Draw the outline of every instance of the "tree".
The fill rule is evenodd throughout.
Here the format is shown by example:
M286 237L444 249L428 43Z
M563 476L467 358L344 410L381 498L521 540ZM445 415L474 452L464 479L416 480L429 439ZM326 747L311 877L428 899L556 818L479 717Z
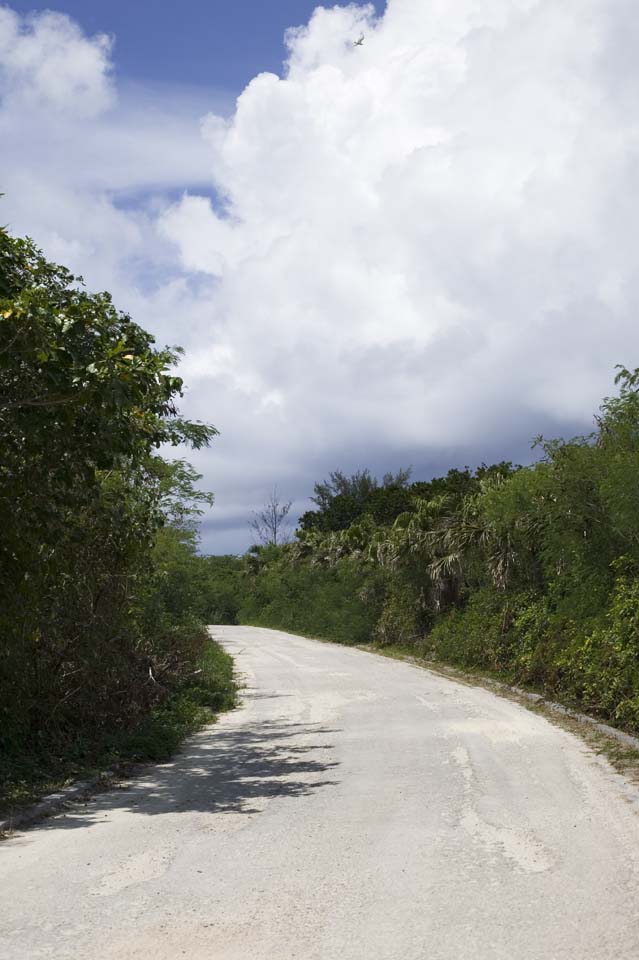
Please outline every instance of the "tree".
M148 597L157 588L153 551L160 531L169 522L186 523L205 495L190 495L190 485L196 477L185 464L163 465L155 452L162 444L205 446L217 431L210 426L181 419L176 404L182 393L182 380L171 372L181 351L177 348L156 349L152 336L115 308L108 293L89 294L66 268L48 261L29 239L15 239L0 228L0 595L0 644L4 654L0 659L0 749L33 751L58 734L64 739L71 729L105 728L113 722L125 725L139 717L157 699L159 686L149 681L150 666L160 664L168 683L188 670L202 637L196 628L169 618L159 628L150 615Z
M288 518L292 504L292 500L285 503L280 500L276 487L274 487L267 502L261 510L253 512L253 518L248 524L253 533L256 543L266 546L280 546L290 541L290 522Z
M349 476L340 471L331 472L327 481L315 484L312 500L318 508L303 514L299 522L300 531L332 532L346 529L365 514L369 514L380 524L390 524L401 513L409 509L410 497L408 485L410 470L400 469L397 474L387 473L381 482L366 469Z

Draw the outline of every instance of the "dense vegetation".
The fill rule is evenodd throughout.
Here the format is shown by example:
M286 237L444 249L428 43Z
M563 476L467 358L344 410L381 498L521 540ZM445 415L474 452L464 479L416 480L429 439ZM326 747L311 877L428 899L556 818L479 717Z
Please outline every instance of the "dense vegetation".
M196 489L200 478L184 460L163 460L157 449L169 445L205 446L217 432L212 427L180 418L176 405L183 383L172 372L180 351L156 348L152 337L114 307L108 294L90 295L65 268L49 263L32 243L0 232L0 777L14 799L70 773L119 757L162 758L213 709L234 702L231 660L209 640L203 623L254 623L341 641L408 648L417 654L537 686L629 728L639 731L639 370L619 369L616 395L603 401L593 434L568 440L538 440L539 461L525 468L506 463L448 472L446 476L412 484L408 470L376 479L366 469L350 477L338 471L314 488L315 509L302 515L294 542L281 544L288 507L273 494L268 523L259 525L261 543L242 557L201 557L197 551L197 516L212 497Z
M183 382L171 372L179 351L155 348L152 337L114 307L108 294L90 295L66 269L49 262L29 240L16 239L0 229L0 692L0 774L7 785L55 777L62 768L89 765L107 754L165 755L180 734L201 719L203 706L219 707L233 699L233 687L228 657L211 646L198 613L199 594L188 572L196 568L196 514L209 496L196 491L198 477L184 461L168 462L156 453L160 445L206 445L216 432L213 427L181 419L175 406Z
M282 628L349 643L364 642L409 647L417 654L535 686L629 728L639 731L639 371L618 370L618 395L603 401L593 434L568 440L536 441L541 458L530 467L515 467L507 463L471 470L455 470L428 483L410 483L407 471L376 481L366 470L351 477L336 473L315 488L316 510L302 516L296 542L283 547L256 548L235 566L236 588L242 599L235 616L242 622Z

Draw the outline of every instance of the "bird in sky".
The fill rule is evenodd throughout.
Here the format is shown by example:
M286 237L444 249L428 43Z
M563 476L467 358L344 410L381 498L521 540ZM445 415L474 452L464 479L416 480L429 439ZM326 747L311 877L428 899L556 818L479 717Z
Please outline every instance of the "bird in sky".
M360 38L357 40L353 42L353 46L362 46L365 38L363 34L362 34Z

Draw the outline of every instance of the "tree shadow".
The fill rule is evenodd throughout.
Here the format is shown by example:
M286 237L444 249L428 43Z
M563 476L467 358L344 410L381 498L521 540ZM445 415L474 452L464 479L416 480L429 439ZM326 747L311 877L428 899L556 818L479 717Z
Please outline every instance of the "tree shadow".
M323 776L339 764L330 758L331 744L325 741L326 736L337 731L320 725L263 720L236 728L213 727L191 738L172 762L141 770L134 778L80 804L69 806L64 814L40 823L40 829L86 827L108 822L108 814L115 810L127 811L148 816L190 812L258 814L271 798L306 796L321 788L336 785L339 781Z
M292 694L272 693L257 691L251 688L244 688L241 692L244 694L243 699L245 702L251 700L257 701L260 700L268 700L288 698L292 697L294 695Z

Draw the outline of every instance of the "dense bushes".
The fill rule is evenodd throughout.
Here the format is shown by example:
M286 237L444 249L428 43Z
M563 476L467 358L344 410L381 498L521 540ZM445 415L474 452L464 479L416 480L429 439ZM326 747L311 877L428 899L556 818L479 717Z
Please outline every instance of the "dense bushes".
M639 578L636 570L631 567L616 578L609 606L603 621L588 632L573 632L572 640L560 656L559 661L565 678L564 683L589 710L607 716L612 716L629 726L639 729ZM614 566L621 567L627 562L623 559Z
M639 730L639 371L618 370L618 395L604 400L592 435L569 440L537 441L541 459L528 468L502 463L472 471L455 471L427 483L409 484L406 470L378 485L366 471L349 478L338 472L316 487L317 512L305 515L296 543L251 566L240 585L247 595L240 611L250 621L358 643L365 636L380 644L412 645L418 653L542 688L616 722Z
M335 567L314 568L306 564L290 564L277 547L261 551L259 567L248 581L251 585L238 612L240 622L250 624L254 623L348 643L367 642L380 609L374 599L374 586L362 571L359 565L347 559Z
M210 499L196 490L197 475L183 462L167 463L155 453L160 445L186 443L199 448L217 432L211 427L181 419L175 405L183 384L172 372L178 351L155 349L152 337L112 305L108 294L89 295L65 268L49 263L29 240L16 240L0 229L0 691L0 758L4 773L27 756L37 765L50 757L93 752L109 738L123 737L147 721L160 704L174 704L196 677L208 676L215 689L214 674L199 674L207 654L208 636L197 614L196 594L187 571L195 566L194 524L200 502Z

